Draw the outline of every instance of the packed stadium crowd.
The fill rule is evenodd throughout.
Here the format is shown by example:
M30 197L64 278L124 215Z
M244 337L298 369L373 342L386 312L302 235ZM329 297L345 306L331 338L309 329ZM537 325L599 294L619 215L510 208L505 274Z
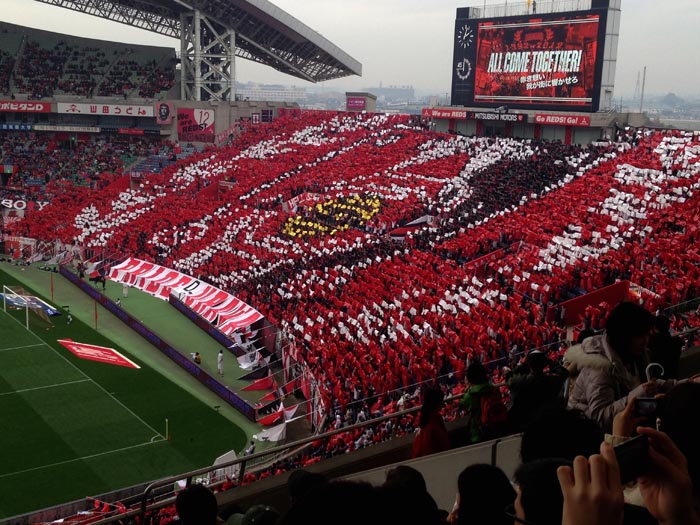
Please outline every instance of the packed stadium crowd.
M692 161L698 138L689 133L647 134L635 148L626 142L589 148L528 140L450 137L410 130L405 116L341 115L312 112L276 120L263 138L253 132L225 148L195 154L144 180L141 188L124 191L114 187L75 200L67 207L50 206L20 225L22 235L127 252L200 277L242 297L279 326L325 387L325 405L330 413L344 409L350 400L342 378L349 377L363 398L412 385L444 373L463 373L465 359L505 360L511 348L528 349L564 340L562 328L548 312L563 301L622 279L641 285L646 304L653 310L696 297L700 280L697 262L697 208L688 196L697 185L698 165ZM432 224L407 235L402 245L374 232L389 231L423 215L433 215ZM223 200L197 198L204 185L221 180L236 181ZM282 207L300 191L316 191L317 200L300 213L285 212ZM689 248L683 255L669 246L680 241ZM295 219L294 234L284 230ZM360 202L350 211L347 201ZM352 219L355 228L342 227Z
M445 395L465 395L461 408L450 410L449 418L470 414L474 442L496 434L477 428L480 392L502 392L491 383L513 382L513 375L547 375L546 385L558 380L554 363L564 356L566 334L561 303L624 279L636 285L629 298L646 305L624 319L625 341L609 343L612 305L591 305L579 319L582 328L607 329L575 349L617 360L629 373L611 387L593 376L592 367L568 350L569 373L579 373L568 400L602 431L615 434L614 416L629 413L632 399L671 389L674 384L643 380L630 339L649 337L652 313L697 297L700 291L699 214L695 194L700 187L697 133L641 131L625 140L585 148L546 141L448 136L414 129L404 116L308 112L283 116L266 127L251 128L225 147L197 153L145 178L138 189L117 185L54 196L52 203L11 228L17 234L136 256L200 277L248 301L281 329L293 358L307 363L319 384L328 427L338 428L422 402L416 387L436 383ZM246 483L419 429L418 435L442 432L436 413L358 429L314 445L300 455L243 479ZM560 523L570 489L571 472L550 461L521 472L521 494L560 473L561 492L545 494L561 503L552 506L559 521L539 520L537 504L521 510L519 517L539 523ZM679 454L665 435L639 430L650 440L654 460ZM678 312L670 321L674 327L697 328L697 312ZM617 467L606 446L601 455L585 463L613 473ZM549 373L529 362L535 347L547 347ZM689 487L688 472L665 472L658 467L685 488ZM205 189L224 180L234 185L215 195ZM651 499L644 498L648 511L658 519L665 518ZM574 450L566 460L596 452L596 446ZM639 486L653 486L657 478L642 475ZM583 475L584 463L576 459L572 475ZM402 242L386 234L404 226ZM675 443L694 462L694 448ZM520 417L518 431L535 419ZM451 521L463 520L457 503ZM22 147L6 139L8 153ZM368 498L379 497L369 489L357 487ZM617 495L610 511L622 512ZM623 489L610 481L611 495ZM551 389L556 398L563 384ZM416 227L410 222L429 216Z
M164 152L173 153L173 145L156 138L134 137L130 136L90 138L83 140L70 140L67 135L61 140L55 136L39 133L21 133L2 131L0 135L0 156L4 166L8 166L12 169L2 190L9 196L32 196L33 200L40 199L63 198L71 185L65 186L66 181L93 189L101 188L115 181L123 175L125 169L137 159ZM53 188L57 184L63 184L60 189Z
M109 96L153 98L171 89L175 82L175 70L176 60L172 50L149 48L145 51L137 46L101 46L90 40L49 33L38 33L9 24L2 24L0 51L0 93L24 95L37 99L63 94L81 97Z

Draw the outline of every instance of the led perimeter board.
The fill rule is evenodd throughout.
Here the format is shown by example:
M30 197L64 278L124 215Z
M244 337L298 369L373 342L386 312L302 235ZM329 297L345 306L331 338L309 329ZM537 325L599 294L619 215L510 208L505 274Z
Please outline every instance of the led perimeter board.
M468 9L458 9L455 27L452 90L452 105L484 107L506 106L510 109L530 109L593 112L599 110L607 12L607 8L595 8L585 11L525 15L481 19L468 17Z

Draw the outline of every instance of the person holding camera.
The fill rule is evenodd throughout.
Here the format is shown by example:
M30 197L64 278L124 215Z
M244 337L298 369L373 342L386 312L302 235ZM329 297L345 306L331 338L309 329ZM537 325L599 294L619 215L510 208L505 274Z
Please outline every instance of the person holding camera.
M646 354L650 336L654 323L654 316L636 303L623 302L613 309L607 320L605 332L601 335L589 337L580 344L570 348L565 355L569 370L576 378L569 395L568 406L582 411L601 426L604 431L609 433L612 429L613 418L624 409L629 400L639 397L654 397L658 392L667 390L677 383L673 380L659 380L645 381Z
M640 424L647 427L655 427L667 434L686 459L686 467L691 479L693 488L693 497L696 509L700 510L700 421L695 413L700 401L700 384L696 375L692 381L682 381L667 394L653 398L637 398L613 419L613 436L606 436L606 440L615 445L627 442L635 433ZM638 494L631 492L630 499L631 503L641 504Z
M605 525L622 524L625 511L621 480L621 470L615 449L608 443L602 443L600 453L587 458L578 455L572 466L561 466L556 470L563 496L563 506L562 525ZM649 468L637 476L638 485L646 508L657 521L665 525L700 525L700 517L693 500L693 489L685 457L671 439L664 433L648 427L638 427L637 432L647 440Z

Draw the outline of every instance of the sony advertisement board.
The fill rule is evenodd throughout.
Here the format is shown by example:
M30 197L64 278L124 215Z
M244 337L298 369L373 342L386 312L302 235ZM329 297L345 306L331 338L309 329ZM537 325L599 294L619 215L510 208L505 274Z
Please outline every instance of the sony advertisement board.
M455 23L452 98L452 105L484 107L506 106L510 108L552 110L597 111L599 105L607 9L594 9L589 11L481 19L468 18L467 11L460 9Z

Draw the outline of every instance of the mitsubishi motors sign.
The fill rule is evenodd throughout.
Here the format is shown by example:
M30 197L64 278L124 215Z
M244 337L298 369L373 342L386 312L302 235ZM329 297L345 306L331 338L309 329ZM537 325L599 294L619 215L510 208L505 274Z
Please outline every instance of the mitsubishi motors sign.
M470 119L509 122L527 122L527 115L523 113L486 112L475 112L469 111L466 117Z
M590 116L582 115L549 114L535 114L535 124L548 125L579 126L577 127L589 127L591 120Z

